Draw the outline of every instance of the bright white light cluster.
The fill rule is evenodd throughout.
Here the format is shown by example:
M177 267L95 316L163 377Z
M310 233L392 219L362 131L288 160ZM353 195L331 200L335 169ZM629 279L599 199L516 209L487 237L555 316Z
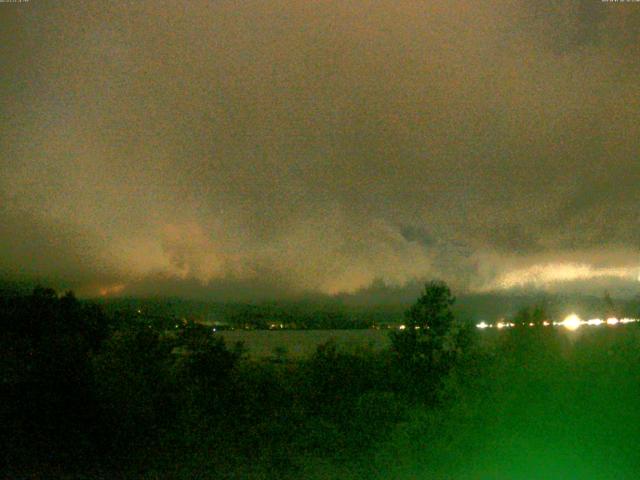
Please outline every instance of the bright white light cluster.
M491 328L495 328L499 329L516 327L514 323L500 321L495 324L488 324L484 321L480 323L475 326L480 329Z
M577 330L583 323L583 322L576 314L572 314L568 316L559 324L569 330Z
M564 320L558 324L570 330L575 330L583 325L592 326L600 326L605 324L609 326L614 326L620 324L626 324L639 322L640 320L638 319L625 318L619 319L615 317L611 317L604 320L596 318L584 321L580 319L577 315L571 314Z
M615 317L611 317L604 320L597 318L586 320L582 320L577 314L571 314L562 321L560 322L553 322L545 321L541 324L546 327L551 325L563 327L570 331L574 331L584 325L591 326L599 326L603 325L614 326L620 324L627 324L640 322L640 319L625 318L619 319ZM500 321L495 324L489 324L484 321L475 325L478 329L495 328L499 329L516 327L515 323ZM535 326L534 322L527 325L531 327Z

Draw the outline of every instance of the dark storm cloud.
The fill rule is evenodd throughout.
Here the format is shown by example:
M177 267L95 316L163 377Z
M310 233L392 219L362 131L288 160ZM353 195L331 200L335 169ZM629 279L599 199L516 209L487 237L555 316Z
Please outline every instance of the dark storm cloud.
M539 283L609 278L631 283L637 281L638 251L639 110L640 7L598 2L297 2L268 2L125 2L79 5L37 2L3 6L2 57L6 66L2 82L2 191L9 214L26 219L5 224L0 265L6 272L23 263L33 271L84 284L177 291L197 282L203 288L233 294L264 283L271 292L353 292L378 280L395 287L436 275L466 289L506 288L515 282L513 275ZM49 235L84 231L82 246L73 241L48 242ZM52 248L42 257L39 245L23 240L27 229Z
M4 271L16 279L43 279L63 287L79 287L113 282L118 280L121 274L117 265L110 263L107 245L91 231L86 230L79 226L62 222L52 222L29 212L13 212L0 209L0 221L2 225L0 232L0 250L3 254L2 265Z
M431 247L435 245L435 239L428 233L427 228L410 225L405 225L400 228L400 232L404 239L410 242L416 241L421 244L427 248Z

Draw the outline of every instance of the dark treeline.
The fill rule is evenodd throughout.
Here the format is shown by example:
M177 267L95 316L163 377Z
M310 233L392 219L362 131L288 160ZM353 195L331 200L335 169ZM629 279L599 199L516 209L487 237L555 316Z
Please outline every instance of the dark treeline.
M297 362L282 356L269 360L250 359L240 344L229 346L206 327L189 321L170 334L166 330L130 317L108 317L97 305L77 300L71 292L60 296L50 289L37 288L30 294L4 295L0 301L2 407L0 448L11 479L36 475L63 476L83 472L92 478L103 477L193 478L202 473L208 478L289 478L310 477L309 466L357 464L360 472L368 471L367 457L414 408L434 408L443 402L445 386L454 369L459 373L477 367L473 360L471 331L456 322L450 310L454 300L445 284L431 283L407 315L407 331L394 332L390 351L343 352L332 343L320 345L312 357Z
M184 319L192 320L199 323L214 324L222 328L274 329L274 328L315 330L362 329L401 323L403 319L403 311L407 308L400 305L382 307L370 306L352 306L326 301L236 303L202 302L178 299L146 299L114 298L100 300L108 314L120 316L136 316L161 321L166 318L166 324Z

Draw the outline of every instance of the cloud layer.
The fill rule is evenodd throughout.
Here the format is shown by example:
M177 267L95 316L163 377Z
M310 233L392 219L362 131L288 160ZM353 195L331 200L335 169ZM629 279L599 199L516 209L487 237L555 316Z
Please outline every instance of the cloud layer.
M0 104L3 112L0 190L0 269L10 275L40 276L85 289L156 284L159 293L171 293L190 286L242 295L255 289L279 295L307 291L333 294L361 290L379 278L392 287L429 277L443 277L460 289L481 290L528 284L538 286L608 277L634 285L640 260L639 190L640 170L640 10L637 5L594 2L419 2L399 0L374 2L279 2L121 2L83 6L37 2L3 6L2 54L7 64Z

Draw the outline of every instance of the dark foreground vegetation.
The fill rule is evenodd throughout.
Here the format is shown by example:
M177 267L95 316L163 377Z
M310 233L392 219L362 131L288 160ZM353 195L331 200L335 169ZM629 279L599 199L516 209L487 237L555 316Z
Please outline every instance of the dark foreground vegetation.
M445 284L431 282L406 316L407 329L394 335L389 351L344 352L331 343L320 345L312 357L293 361L283 355L267 360L250 359L241 345L230 346L198 324L188 323L170 333L148 324L107 316L96 306L41 287L28 296L4 296L0 303L1 335L0 449L6 478L246 478L250 479L491 478L633 478L640 465L634 453L640 434L640 415L634 407L640 400L640 358L637 328L569 333L540 328L496 333L479 343L471 330L456 321L450 310L454 300Z

